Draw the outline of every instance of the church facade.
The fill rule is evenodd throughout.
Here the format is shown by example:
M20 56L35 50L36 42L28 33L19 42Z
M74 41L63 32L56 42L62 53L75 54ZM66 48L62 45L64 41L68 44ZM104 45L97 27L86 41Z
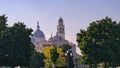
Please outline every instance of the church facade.
M32 43L35 45L35 49L39 51L40 50L42 50L45 46L49 46L54 45L57 47L59 47L63 45L64 44L69 44L72 48L69 50L72 51L74 57L75 55L76 57L76 45L71 42L69 42L69 41L65 39L65 27L63 19L60 17L58 21L57 30L56 35L54 36L51 35L51 36L47 41L44 34L45 33L41 31L39 24L39 22L37 22L37 28L32 37L31 38Z

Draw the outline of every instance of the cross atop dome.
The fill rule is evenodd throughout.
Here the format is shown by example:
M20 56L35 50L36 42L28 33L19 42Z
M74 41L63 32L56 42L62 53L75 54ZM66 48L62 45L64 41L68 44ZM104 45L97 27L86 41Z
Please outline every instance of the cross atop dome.
M37 21L37 29L39 29L40 28L39 23L39 21Z

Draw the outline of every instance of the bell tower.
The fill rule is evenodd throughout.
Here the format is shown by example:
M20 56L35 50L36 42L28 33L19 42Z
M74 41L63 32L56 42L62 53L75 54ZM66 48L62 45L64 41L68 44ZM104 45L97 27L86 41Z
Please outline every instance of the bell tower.
M65 39L65 28L64 30L65 27L63 23L63 19L60 17L58 21L57 30L57 34L63 38Z

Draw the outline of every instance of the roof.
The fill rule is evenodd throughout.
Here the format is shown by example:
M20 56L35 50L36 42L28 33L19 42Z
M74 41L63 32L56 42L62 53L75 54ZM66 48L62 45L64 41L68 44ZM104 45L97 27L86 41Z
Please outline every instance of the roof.
M34 36L39 37L44 37L45 39L44 33L39 29L37 29L34 34Z
M49 41L57 40L60 41L64 39L60 36L58 35L57 35L48 39L50 40Z

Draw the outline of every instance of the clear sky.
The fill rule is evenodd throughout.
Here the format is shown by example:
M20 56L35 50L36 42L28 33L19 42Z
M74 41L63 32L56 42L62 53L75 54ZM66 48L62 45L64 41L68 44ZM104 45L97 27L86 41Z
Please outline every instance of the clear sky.
M14 23L19 21L24 22L27 27L32 28L34 30L36 29L36 25L38 20L40 24L40 28L44 33L47 39L51 36L51 34L52 32L54 36L55 35L57 30L56 27L57 29L58 20L60 16L63 18L65 26L66 39L67 39L72 42L76 44L76 35L79 31L81 29L86 29L86 28L92 21L99 20L107 16L111 17L113 20L120 21L120 0L0 0L0 15L6 14L7 17L8 15L8 22L9 26L13 25Z

